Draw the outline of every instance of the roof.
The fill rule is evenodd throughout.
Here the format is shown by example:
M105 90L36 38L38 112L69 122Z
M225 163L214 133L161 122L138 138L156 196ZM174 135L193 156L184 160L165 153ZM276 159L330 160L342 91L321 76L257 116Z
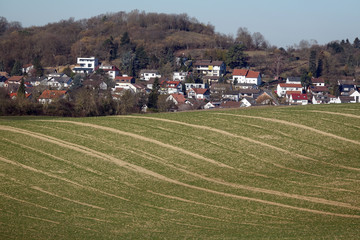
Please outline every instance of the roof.
M209 89L199 88L192 88L193 91L197 94L205 94L208 90Z
M99 69L103 70L104 72L111 71L116 71L120 72L120 71L116 66L112 65L104 65L102 66L97 66L95 69L95 71Z
M27 68L33 66L33 64L25 64L21 67L23 68Z
M135 77L129 76L116 76L115 78L115 82L117 80L127 81L125 80L131 80Z
M186 100L183 94L177 93L173 94L170 95L175 99L178 104L183 103L185 103Z
M297 94L301 94L301 91L286 91L286 95Z
M295 93L291 94L293 100L308 100L307 94L300 94Z
M280 87L287 88L302 88L302 85L301 84L297 84L283 83L279 83Z
M154 70L142 69L140 72L140 74L147 73L153 73L157 74L159 71L158 70Z
M323 78L319 77L320 78L314 78L312 79L312 83L325 83L325 80Z
M231 101L225 101L227 102L223 102L220 104L220 108L239 108L241 106L241 102Z
M325 86L313 86L310 88L312 92L329 92L329 89Z
M17 92L14 92L9 94L10 98L14 98L15 97L16 99L17 95ZM25 97L28 98L31 96L31 93L25 93Z
M245 76L247 78L258 78L260 74L260 72L258 72L246 69L234 69L233 74L231 75L240 76Z
M299 77L288 77L286 81L291 82L301 82L301 78Z
M7 81L9 81L20 82L23 78L23 76L14 76L10 77Z
M240 89L237 91L241 94L255 94L260 93L260 89Z
M44 90L40 96L39 95L39 99L56 99L61 97L65 95L67 91L63 90Z
M341 103L349 103L351 101L355 101L355 98L350 96L339 96L339 97L341 101Z
M0 72L0 76L3 76L7 78L9 77L9 74L6 72Z
M223 61L219 61L205 60L197 60L194 64L194 66L212 65L213 66L221 66L223 63Z

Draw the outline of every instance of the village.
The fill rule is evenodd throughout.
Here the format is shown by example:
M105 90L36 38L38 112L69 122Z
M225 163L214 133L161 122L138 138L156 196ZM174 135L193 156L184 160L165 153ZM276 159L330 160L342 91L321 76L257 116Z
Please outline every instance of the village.
M5 72L0 72L0 86L8 95L10 99L16 99L21 83L25 88L25 99L43 104L50 104L60 99L64 99L75 84L86 88L98 90L98 94L109 90L113 101L119 101L125 92L133 94L142 94L147 96L156 88L157 94L166 96L165 100L169 103L167 111L180 111L196 109L231 108L235 108L265 105L296 105L319 104L360 103L360 84L353 79L338 79L338 91L335 95L331 95L325 78L312 78L310 84L304 85L300 77L295 76L264 82L260 72L249 69L226 69L226 65L223 61L197 60L190 62L191 71L173 72L171 76L162 76L157 69L142 69L138 78L121 73L118 67L107 63L100 63L96 57L79 57L75 66L71 69L73 76L69 76L55 68L48 69L41 78L33 75L34 66L30 64L22 66L22 76L10 76ZM148 105L144 104L140 110L147 112ZM224 75L231 76L225 80ZM76 84L74 78L78 78L78 82ZM99 75L103 77L95 77Z

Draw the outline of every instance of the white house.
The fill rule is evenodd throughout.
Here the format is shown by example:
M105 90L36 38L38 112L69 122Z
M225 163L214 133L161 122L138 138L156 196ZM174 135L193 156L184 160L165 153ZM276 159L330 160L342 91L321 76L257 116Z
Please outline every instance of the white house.
M359 91L355 90L354 90L352 91L351 91L349 96L354 98L354 103L360 103L360 95Z
M180 81L161 81L160 84L160 93L163 94L167 94L182 93L182 86Z
M117 77L115 76L119 76L120 72L120 71L116 66L112 65L101 65L95 68L95 70L99 70L98 69L102 70L108 75L110 79L114 80Z
M114 92L119 88L119 89L130 90L135 93L136 93L140 92L144 90L140 85L136 84L129 83L125 82L118 82L116 83L114 88L112 88L113 93Z
M185 79L188 74L187 72L173 72L173 81L185 81Z
M80 58L77 58L77 64L79 65L72 69L76 73L89 73L93 72L98 65L98 59L94 57L86 58L82 57L78 57Z
M206 76L218 76L216 77L222 76L225 74L226 70L226 66L224 62L222 61L202 60L198 60L194 63L193 67L193 71Z
M210 98L210 93L209 89L197 88L191 88L188 92L188 98L192 98L202 100L209 100Z
M256 105L256 103L254 99L252 98L247 97L243 98L240 102L241 103L240 107L250 107Z
M185 83L186 91L187 91L192 88L206 88L206 84L204 83Z
M150 70L144 69L140 71L140 80L148 81L152 78L161 78L161 76L158 72L157 70Z
M289 99L289 103L292 104L296 104L307 105L308 103L308 99L307 94L291 94Z
M234 69L232 79L233 83L236 82L242 84L253 84L260 85L262 81L260 72L258 72L246 69Z
M34 68L33 64L25 64L27 65L23 65L22 68L22 73L24 74L26 74L24 73L29 74L32 69L34 69Z
M320 77L321 78L312 78L312 84L317 87L325 87L325 81L324 79Z
M293 91L300 92L301 94L302 89L302 85L300 84L295 84L283 83L279 83L277 86L277 95L280 97L284 97L288 91Z

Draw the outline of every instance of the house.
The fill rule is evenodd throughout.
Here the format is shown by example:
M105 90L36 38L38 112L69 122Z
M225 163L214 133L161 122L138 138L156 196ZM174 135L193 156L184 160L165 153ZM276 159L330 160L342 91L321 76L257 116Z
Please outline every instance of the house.
M241 103L240 107L246 107L255 106L256 104L256 103L255 99L247 97L243 98L240 102Z
M278 101L274 95L273 95L271 91L265 90L256 98L256 103L260 105L273 105L277 106L280 105Z
M290 84L301 84L301 78L299 77L289 77L287 78L285 83Z
M175 105L186 104L191 104L184 96L183 94L179 93L173 93L175 94L170 94L168 98L167 97L166 101L172 101Z
M345 96L349 96L351 91L356 90L356 84L355 80L338 80L339 89L340 91L340 95Z
M360 103L360 94L358 90L352 90L349 94L349 96L354 98L354 102L356 103Z
M97 67L99 63L97 58L93 57L86 58L82 57L78 57L80 58L77 58L77 63L78 65L72 70L76 73L86 73L88 74L94 72L95 68Z
M43 104L50 103L54 101L65 97L67 93L67 91L63 90L44 90L40 96L39 95L38 102Z
M205 109L213 109L217 107L215 103L214 105L214 102L210 102L206 103L203 107ZM218 104L218 107L221 103L220 101Z
M320 78L312 78L312 84L317 87L324 87L325 85L325 80L323 78L319 77Z
M234 88L237 89L256 89L259 87L255 84L249 83L237 83L235 86L234 84Z
M290 95L289 102L290 106L292 104L304 105L307 105L308 103L308 99L307 94L300 94L294 93Z
M82 81L83 86L89 89L93 89L94 91L94 89L107 90L107 84L103 81L99 79L100 80L89 79Z
M261 91L260 89L239 89L238 92L240 97L247 97L256 98L260 95Z
M288 91L296 91L301 93L302 91L302 86L301 84L285 83L280 83L277 85L277 89L276 92L279 97L284 97Z
M207 88L207 84L203 83L185 83L185 85L186 91L187 91L192 88Z
M337 103L337 97L333 95L329 94L328 97L328 103L332 104L333 103Z
M38 86L44 81L45 84L42 85L46 85L48 78L44 76L42 77L35 77L27 78L27 81L31 83L31 85L36 86L34 87Z
M3 77L7 79L10 78L9 74L6 72L0 72L0 77Z
M236 85L237 83L244 84L251 84L260 85L262 82L261 76L260 72L258 72L246 69L234 69L232 76L232 82Z
M173 81L185 81L186 77L188 74L187 72L173 72Z
M308 90L311 94L316 95L320 95L329 94L330 92L328 88L329 87L323 86L310 86Z
M188 92L188 98L192 98L200 100L209 100L210 98L210 93L209 89L197 88L191 88Z
M126 83L135 83L135 78L131 76L124 75L122 76L116 76L114 80L116 84L117 83L121 83L119 82Z
M148 81L152 78L161 78L161 76L158 72L157 70L150 70L144 69L140 71L140 80L147 81Z
M139 84L135 84L122 82L118 82L114 85L116 86L110 90L112 90L112 92L117 91L116 89L118 89L118 88L126 90L130 90L135 93L144 92L145 90L145 88Z
M225 101L233 101L238 102L240 98L239 93L239 91L234 90L231 90L223 92L222 96L222 100Z
M161 81L160 84L160 93L163 94L167 94L182 93L182 86L180 81Z
M336 103L355 103L355 98L350 96L339 96L335 102Z
M220 108L240 108L242 103L241 102L233 101L224 101L223 103L222 101L219 107Z
M22 66L22 70L21 68L23 74L29 74L32 69L34 69L34 68L33 64L26 64Z
M46 84L48 86L60 90L64 88L69 88L72 82L72 78L67 76L66 74L61 74L57 75L49 76L47 81Z
M5 82L4 86L7 87L7 84L16 84L20 85L20 84L24 77L22 76L13 76L9 78L8 78Z
M116 66L112 65L102 65L104 64L101 65L96 67L95 70L96 71L101 70L99 71L104 71L109 77L110 79L114 80L120 73L120 71Z
M312 104L328 104L330 101L329 95L327 94L320 94L318 95L312 95L312 101L311 99Z
M194 63L193 67L193 71L199 74L201 74L205 76L215 76L219 77L224 75L226 71L226 66L224 62L222 61L202 60L198 60Z

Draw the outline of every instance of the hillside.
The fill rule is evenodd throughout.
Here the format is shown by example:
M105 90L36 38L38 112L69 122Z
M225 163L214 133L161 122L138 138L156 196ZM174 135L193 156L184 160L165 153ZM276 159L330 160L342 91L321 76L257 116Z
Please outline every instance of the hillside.
M295 107L258 108L221 111L184 112L180 113L87 118L2 117L0 123L1 148L0 153L0 239L180 239L189 238L212 239L287 239L356 239L360 234L360 164L359 160L360 108L359 104Z

